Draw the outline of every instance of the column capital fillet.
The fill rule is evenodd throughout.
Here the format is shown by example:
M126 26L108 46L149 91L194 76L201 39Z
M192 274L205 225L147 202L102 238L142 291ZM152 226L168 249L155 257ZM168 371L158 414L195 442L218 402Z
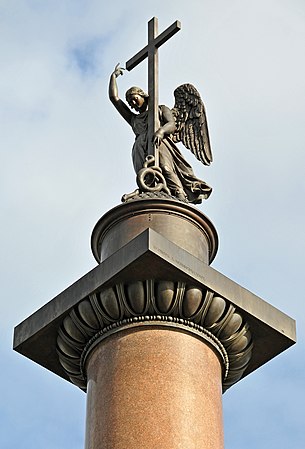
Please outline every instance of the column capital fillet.
M82 353L80 360L80 370L85 380L86 378L86 363L91 352L106 338L116 333L124 331L145 329L145 327L156 328L160 328L160 327L192 334L193 336L198 337L210 346L216 352L219 357L223 367L223 381L227 379L230 365L227 351L219 339L209 331L203 327L196 324L192 321L170 316L151 315L149 316L139 316L118 321L102 329L89 340Z

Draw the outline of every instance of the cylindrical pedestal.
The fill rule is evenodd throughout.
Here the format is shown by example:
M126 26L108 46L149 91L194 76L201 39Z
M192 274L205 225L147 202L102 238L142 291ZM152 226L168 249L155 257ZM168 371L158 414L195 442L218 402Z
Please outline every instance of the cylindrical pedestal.
M88 381L86 449L223 449L223 443L222 404L221 406L222 383L221 363L214 349L200 339L182 330L150 326L145 328L135 328L116 333L98 344L88 356L86 369Z
M92 233L91 243L93 254L96 259L99 263L106 259L129 242L136 236L148 228L152 229L205 263L210 264L216 255L218 247L218 238L216 230L211 221L199 210L185 203L170 199L162 200L157 198L129 202L122 204L112 209L101 218L97 223Z

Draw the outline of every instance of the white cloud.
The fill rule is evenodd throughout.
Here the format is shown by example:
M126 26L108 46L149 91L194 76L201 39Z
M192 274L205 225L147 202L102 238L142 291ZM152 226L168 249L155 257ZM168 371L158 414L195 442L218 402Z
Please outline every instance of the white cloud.
M271 1L254 2L213 0L144 3L135 0L113 3L97 1L24 1L14 2L2 0L0 7L1 42L0 47L0 126L1 267L2 304L1 324L5 335L4 364L10 366L10 374L1 374L9 408L2 422L8 432L7 448L17 447L14 421L23 424L22 430L29 433L23 440L23 447L42 447L41 443L34 445L33 434L43 421L58 413L56 401L68 393L67 402L75 400L75 407L68 407L71 421L66 428L61 413L57 417L57 426L67 430L67 441L75 423L84 420L83 400L69 385L11 352L9 347L12 327L95 265L89 246L90 231L99 216L118 203L122 194L132 190L135 186L130 154L133 138L132 133L107 100L108 76L117 62L124 63L146 43L147 21L154 15L159 16L160 32L177 19L182 20L182 30L160 49L160 101L171 106L173 102L172 92L179 83L191 82L199 89L206 104L215 159L212 168L204 168L188 154L197 174L214 186L214 195L200 208L212 218L220 234L220 250L213 266L297 318L303 325L303 266L305 214L303 205L305 152L304 116L305 66L302 56L305 30L305 8L303 2ZM276 418L279 405L276 398L287 388L287 373L282 375L287 365L293 365L293 381L298 386L304 369L300 352L292 349L244 381L224 397L229 445L238 449L244 447L245 439L239 439L240 409L235 405L247 400L249 413L242 418L245 432L254 419L263 434L267 423L274 431L267 440L251 433L252 447L268 448L285 447L288 436L296 438L291 447L304 447L304 436L297 430L297 417L305 402L302 389L282 398L290 412L282 415L287 425L281 427ZM144 65L118 79L121 95L131 84L146 87L146 69ZM35 415L37 399L35 391L43 392L47 382L52 384L51 394L46 391L42 401L50 404L50 414ZM270 389L268 410L263 415L249 403L256 398L264 403L265 395L259 392ZM29 388L19 371L19 366L36 380L30 390L35 397L24 396L24 390ZM51 440L50 448L70 447L51 439L52 429L40 433ZM28 418L20 404L23 399L29 411ZM35 416L37 420L35 430L29 421ZM73 448L83 447L83 442L73 443ZM301 332L299 338L303 344L305 335Z

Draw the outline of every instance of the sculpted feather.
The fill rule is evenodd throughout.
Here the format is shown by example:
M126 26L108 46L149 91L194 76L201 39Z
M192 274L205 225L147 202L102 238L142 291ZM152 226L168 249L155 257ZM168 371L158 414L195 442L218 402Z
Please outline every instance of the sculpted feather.
M212 161L212 155L206 116L204 104L201 99L200 95L196 88L191 84L182 84L174 90L175 104L172 112L175 118L177 131L171 136L174 142L180 142L195 155L195 157L205 165L209 165Z

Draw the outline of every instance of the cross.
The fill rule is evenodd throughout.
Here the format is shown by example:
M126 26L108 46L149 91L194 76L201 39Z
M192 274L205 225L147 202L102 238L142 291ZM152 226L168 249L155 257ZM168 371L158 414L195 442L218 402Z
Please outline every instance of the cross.
M158 152L153 143L153 137L159 126L158 99L158 48L163 44L181 29L181 22L176 21L158 36L158 19L155 17L148 22L148 44L134 56L126 62L126 69L130 71L145 59L148 57L148 92L149 96L148 107L148 154L155 156L155 165L158 166L159 162Z

